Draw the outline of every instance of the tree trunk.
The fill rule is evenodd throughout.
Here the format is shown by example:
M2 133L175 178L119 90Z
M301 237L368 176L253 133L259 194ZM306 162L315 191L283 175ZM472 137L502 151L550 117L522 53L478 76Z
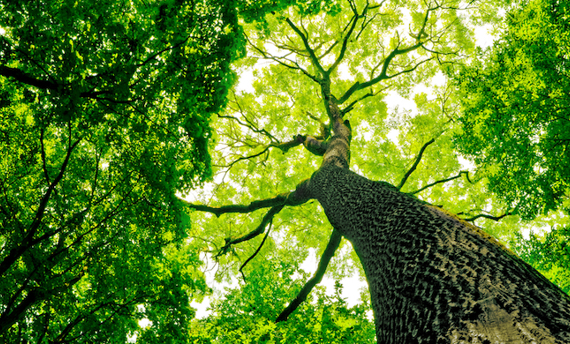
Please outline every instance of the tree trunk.
M363 265L370 290L378 343L570 343L570 298L558 288L487 234L454 216L411 197L384 183L371 181L346 169L331 165L323 165L312 177L308 187L312 197L318 199L332 225L351 242Z

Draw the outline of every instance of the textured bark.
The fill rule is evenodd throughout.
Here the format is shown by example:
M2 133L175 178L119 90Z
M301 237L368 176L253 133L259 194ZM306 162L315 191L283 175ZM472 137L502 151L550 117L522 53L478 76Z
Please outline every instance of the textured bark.
M479 229L437 208L423 203L384 183L371 181L348 170L332 164L324 164L312 177L308 186L311 196L318 199L332 225L351 242L364 267L369 286L376 325L378 343L570 343L570 298L540 274Z

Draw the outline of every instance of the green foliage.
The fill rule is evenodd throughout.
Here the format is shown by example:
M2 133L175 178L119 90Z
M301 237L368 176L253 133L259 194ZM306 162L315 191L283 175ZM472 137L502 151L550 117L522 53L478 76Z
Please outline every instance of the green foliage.
M348 307L345 300L341 299L342 285L337 282L334 295L328 297L321 286L312 292L305 303L294 312L286 322L274 323L278 315L289 301L294 298L304 282L309 276L298 265L269 259L261 261L248 277L246 284L241 283L240 287L226 290L225 297L212 305L212 315L205 319L192 322L191 337L198 343L328 343L375 343L375 332L373 323L366 313L369 312L369 300L365 298L364 302L354 307Z
M188 303L207 292L195 246L191 250L186 240L189 222L174 194L189 191L211 176L209 116L225 105L227 91L234 79L229 62L243 55L244 43L234 3L230 1L0 1L0 250L0 342L95 342L124 343L129 335L137 334L147 341L177 342L185 336L181 327L195 315ZM138 320L147 317L154 324L142 332Z
M519 256L534 267L546 277L555 283L565 292L570 294L570 247L568 243L570 242L570 227L553 227L551 230L541 235L535 233L531 233L529 239L524 239L522 236L518 235L511 245Z
M457 82L460 87L463 110L461 121L464 129L456 138L459 149L474 158L475 162L486 170L489 176L489 189L499 195L515 211L527 219L560 207L569 194L570 180L570 118L567 110L570 105L570 75L568 61L570 50L570 28L569 23L570 9L565 1L532 0L522 6L509 12L507 19L507 30L496 44L457 76Z

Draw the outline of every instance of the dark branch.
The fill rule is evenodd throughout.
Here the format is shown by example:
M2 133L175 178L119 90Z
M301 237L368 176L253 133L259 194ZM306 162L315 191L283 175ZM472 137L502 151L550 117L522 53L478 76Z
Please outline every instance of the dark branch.
M188 206L188 207L199 211L212 213L219 217L220 215L228 213L249 213L259 209L271 207L284 205L288 205L287 202L288 198L291 193L285 193L277 196L273 198L261 200L254 201L247 205L230 205L218 207L211 207L206 205L194 204L190 203L183 199L178 198Z
M240 161L251 159L262 155L268 152L270 148L276 148L280 149L283 153L287 153L289 149L293 148L304 143L308 150L314 154L321 156L325 153L322 147L324 147L324 142L323 144L324 137L320 136L301 135L297 135L290 141L284 142L280 142L272 143L267 146L261 151L257 153L248 156L244 156L240 157L233 161L229 164L222 167L231 168ZM311 150L314 146L317 150Z
M4 66L0 66L0 75L7 77L12 78L18 81L38 88L43 89L57 90L59 86L58 84L53 82L39 79L35 78L19 69Z
M299 36L303 42L305 48L309 54L312 62L315 67L322 73L322 77L326 78L328 75L320 63L312 48L310 46L307 38L305 34L303 34L295 24L288 18L287 17L286 21L289 25Z
M270 232L272 223L272 220L270 220L268 229L267 230L265 235L260 244L256 250L241 266L239 270L242 275L244 282L246 282L246 278L244 273L243 270L248 263L257 255L263 246Z
M343 103L351 97L354 92L369 87L382 81L393 78L399 75L413 71L421 64L431 60L432 58L421 61L411 68L392 75L388 75L387 72L391 62L396 56L402 55L415 50L421 47L424 48L424 43L429 40L425 31L430 13L439 7L427 9L422 26L419 30L417 35L413 34L409 34L416 39L415 44L400 50L400 42L396 47L384 60L382 64L382 69L380 73L377 77L372 78L368 81L361 83L357 81L352 85L338 101L339 105ZM427 38L424 40L421 38Z
M469 176L469 172L467 171L460 171L458 175L445 179L434 182L427 185L415 191L407 193L413 195L438 184L445 183L452 180L456 179L460 177L464 174L469 182L470 183L474 183L470 180Z
M272 222L273 217L283 209L284 205L279 205L271 208L266 214L263 218L261 222L256 229L244 235L234 239L230 238L225 238L225 244L220 250L217 256L220 256L225 254L230 250L231 246L242 242L250 240L261 234L265 232L265 228ZM262 245L265 240L264 238ZM254 257L256 253L255 252Z
M480 218L484 218L496 221L498 221L505 217L514 214L511 212L509 212L499 216L494 216L486 214L479 214L470 218L463 218L463 220L472 222L473 221Z
M312 75L298 64L298 63L289 59L285 57L277 57L270 54L259 48L252 43L246 35L246 38L250 46L255 50L261 54L263 58L272 60L287 68L295 70L300 70L304 74L315 82L319 83L319 79ZM284 59L294 64L294 66L286 63L279 59ZM292 51L296 50L292 48L287 48ZM300 55L302 54L296 53Z
M340 243L343 236L337 230L333 230L326 248L322 255L315 275L307 282L297 296L282 312L277 318L275 322L286 321L289 315L296 310L299 305L306 300L307 297L312 290L322 279L328 265Z
M356 9L357 8L353 8L354 15L351 19L352 24L349 22L350 27L347 34L345 36L342 43L341 49L337 58L334 62L332 66L327 70L328 75L329 74L336 69L344 57L347 47L349 39L352 34L357 23L359 18L359 14ZM366 7L363 12L363 14L367 11Z
M414 172L418 165L426 148L431 144L435 142L435 139L432 139L426 143L421 149L416 159L416 160L412 166L407 172L402 179L400 183L397 187L399 191L403 186L411 174Z

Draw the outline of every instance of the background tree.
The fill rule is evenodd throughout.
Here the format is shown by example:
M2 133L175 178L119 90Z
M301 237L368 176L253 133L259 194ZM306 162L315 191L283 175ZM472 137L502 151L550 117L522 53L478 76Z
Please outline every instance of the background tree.
M524 2L520 7L508 13L506 20L506 30L495 44L458 75L457 80L461 90L462 110L461 122L463 131L457 135L458 146L462 153L470 155L477 164L489 172L489 190L501 196L512 211L528 218L562 207L567 209L570 180L570 119L568 110L570 89L569 55L570 51L569 21L570 10L566 2L539 0Z
M233 78L229 63L242 54L244 41L237 22L237 5L230 1L125 2L121 1L0 1L0 277L0 341L16 343L73 342L123 342L140 329L137 321L145 316L154 323L148 331L159 340L187 340L182 328L195 313L189 304L191 299L200 299L207 290L196 251L183 245L188 223L175 196L176 191L186 192L206 179L211 173L208 145L211 135L208 123L209 114L221 110Z
M318 271L276 321L285 320L319 280L345 235L355 248L339 258L332 271L333 277L340 277L348 266L349 255L361 262L370 288L378 342L446 342L477 339L515 343L525 340L564 342L570 334L566 318L570 313L569 297L485 233L445 212L421 202L405 194L418 194L425 200L463 214L470 222L480 218L497 219L505 217L476 212L502 202L483 194L482 182L466 189L471 180L453 150L456 110L449 86L434 86L434 95L419 94L414 97L420 113L390 115L382 98L392 90L408 96L417 84L435 82L431 77L471 52L473 45L463 13L471 8L454 3L379 3L347 1L318 16L303 16L292 10L266 18L270 32L246 29L251 51L258 57L275 62L259 73L252 93L237 91L230 96L229 110L218 116L216 135L219 151L214 158L220 170L213 197L203 195L208 205L189 203L188 207L217 216L194 214L200 229L194 228L192 236L209 244L229 273L219 275L220 282L240 273L247 289L249 275L256 275L264 260L254 259L261 254L267 260L304 259L311 248L323 252ZM395 126L401 129L398 144L386 137ZM328 229L322 211L311 199L317 199L334 229ZM370 181L381 178L398 186ZM360 177L348 171L349 167L368 178ZM293 148L302 144L306 151ZM402 26L405 16L411 21ZM314 156L323 156L321 164Z

